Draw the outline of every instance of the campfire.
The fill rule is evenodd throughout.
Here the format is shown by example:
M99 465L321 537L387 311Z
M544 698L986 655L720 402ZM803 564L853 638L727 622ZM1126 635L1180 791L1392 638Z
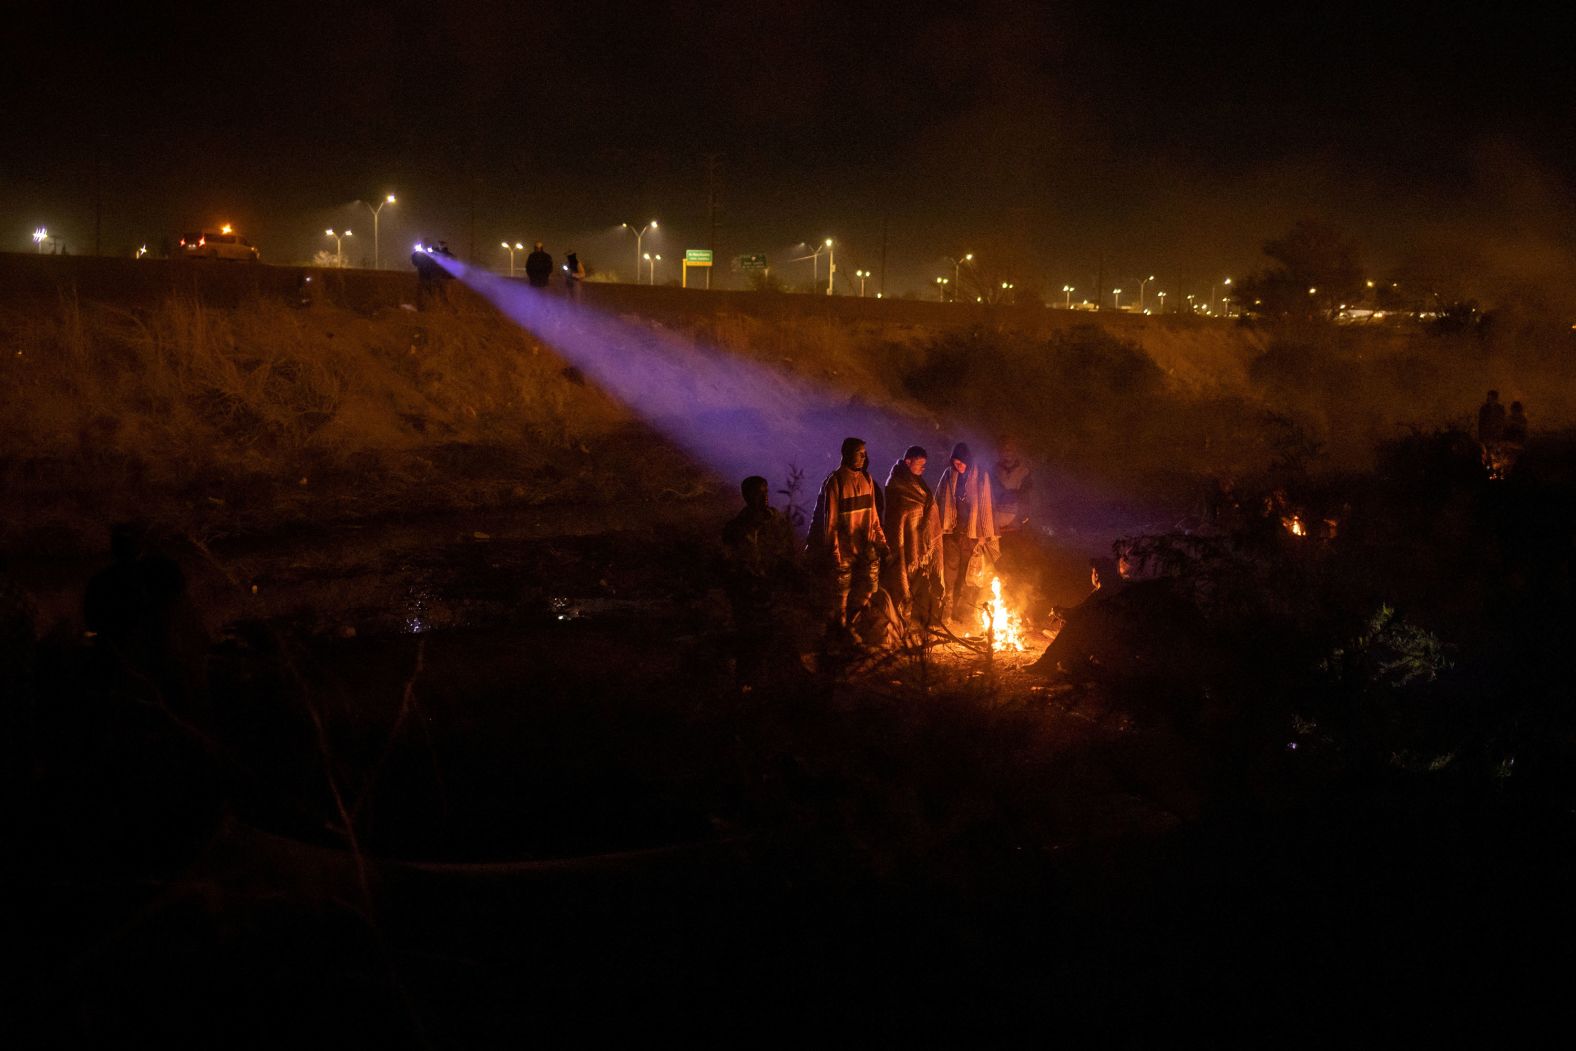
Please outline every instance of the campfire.
M1296 515L1282 517L1282 523L1285 529L1294 536L1303 536L1307 535L1306 528L1300 516Z
M991 584L991 599L980 607L981 628L994 651L1026 651L1024 626L1021 618L1007 608L1002 596L1002 585L999 577L993 577Z

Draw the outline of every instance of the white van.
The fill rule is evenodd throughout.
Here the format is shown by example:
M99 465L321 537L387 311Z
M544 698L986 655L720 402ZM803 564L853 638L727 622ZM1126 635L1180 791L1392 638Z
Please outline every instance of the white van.
M259 250L247 240L235 233L231 227L225 226L218 231L202 231L186 233L180 238L177 254L186 257L255 261L259 260Z

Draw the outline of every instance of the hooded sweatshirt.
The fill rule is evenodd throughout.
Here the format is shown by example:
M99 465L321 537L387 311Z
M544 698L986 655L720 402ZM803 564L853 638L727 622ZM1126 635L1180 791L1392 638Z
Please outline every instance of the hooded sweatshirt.
M821 487L810 530L809 543L812 550L830 551L840 564L885 546L886 540L876 506L874 485L866 472L844 464L827 477Z
M961 443L955 449L937 484L935 495L940 521L940 529L943 534L956 533L967 538L981 540L999 537L994 512L992 485L989 476L982 466L971 460L967 446ZM968 466L967 472L960 476L950 462L954 459L960 460Z

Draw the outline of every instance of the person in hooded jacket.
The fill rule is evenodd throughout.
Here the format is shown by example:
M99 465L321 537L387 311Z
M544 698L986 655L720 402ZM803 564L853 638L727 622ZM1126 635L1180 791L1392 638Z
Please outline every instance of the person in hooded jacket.
M960 442L955 446L937 485L935 495L942 537L943 573L948 593L946 608L952 619L969 622L982 586L988 581L990 571L1000 556L1000 536L995 520L992 482L985 468L975 463L968 444Z
M886 483L883 528L892 553L883 571L883 586L896 604L902 618L911 624L916 616L920 627L935 621L940 614L944 589L941 571L942 553L940 523L934 494L923 476L928 461L926 450L918 445L909 448L901 459L893 464Z
M841 465L822 482L813 516L806 550L812 562L831 584L829 626L846 631L879 584L880 566L888 548L876 504L875 489L867 471L868 453L864 440L849 436L841 445Z

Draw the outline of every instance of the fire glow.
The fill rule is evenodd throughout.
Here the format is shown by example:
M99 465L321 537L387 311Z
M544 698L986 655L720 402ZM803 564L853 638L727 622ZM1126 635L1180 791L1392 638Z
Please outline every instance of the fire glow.
M1306 528L1301 520L1300 516L1293 515L1282 519L1283 524L1287 531L1293 535L1301 537L1306 535Z
M1008 609L1002 597L1002 585L999 577L993 577L991 585L991 600L981 607L981 626L994 651L1011 651L1023 652L1027 649L1024 639L1024 628L1021 618Z

